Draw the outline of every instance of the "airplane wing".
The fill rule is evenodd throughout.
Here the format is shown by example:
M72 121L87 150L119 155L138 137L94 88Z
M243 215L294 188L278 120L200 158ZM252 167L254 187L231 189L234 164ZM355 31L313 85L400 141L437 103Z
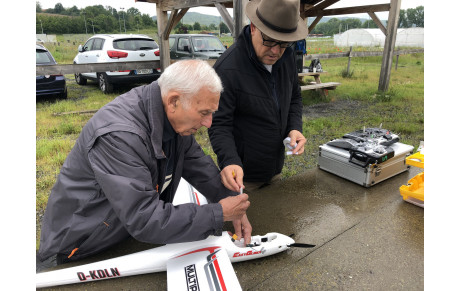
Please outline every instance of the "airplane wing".
M189 250L170 259L167 263L167 276L168 290L181 291L189 291L193 290L200 291L209 291L242 290L226 251L222 247L214 245L202 246Z
M187 203L194 203L198 205L201 205L208 204L207 200L203 194L202 194L190 184L183 178L181 178L181 179L176 192L172 204L177 205Z

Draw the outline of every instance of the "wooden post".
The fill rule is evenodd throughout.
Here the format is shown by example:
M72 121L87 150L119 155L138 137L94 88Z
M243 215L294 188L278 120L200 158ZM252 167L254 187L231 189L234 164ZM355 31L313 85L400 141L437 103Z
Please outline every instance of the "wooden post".
M219 3L216 3L214 4L222 18L225 24L226 24L230 31L233 36L234 34L234 23L232 18L223 4Z
M308 30L308 17L302 16L305 11L305 4L301 4L300 9L300 14L302 18L304 23ZM306 53L304 54L302 54L302 73L305 66L305 57ZM305 52L307 47L305 41ZM309 33L309 30L308 31ZM308 35L307 36L308 38Z
M233 37L235 43L243 27L244 13L243 1L241 0L233 0L233 14L234 26Z
M397 27L401 2L401 0L391 0L388 20L387 27L387 35L386 35L381 69L380 74L379 85L378 90L385 92L388 90L389 86L390 76L392 65L392 57L394 52L395 40L396 42Z
M352 55L352 46L350 46L350 50L348 60L347 72L347 76L349 76L350 72L350 67Z
M157 19L158 33L158 40L160 48L160 66L162 71L170 65L170 58L169 37L166 33L168 20L167 11L163 11L162 6L162 1L156 4Z
M398 67L399 55L399 49L397 49L396 52L397 53L396 58L395 69L396 71Z

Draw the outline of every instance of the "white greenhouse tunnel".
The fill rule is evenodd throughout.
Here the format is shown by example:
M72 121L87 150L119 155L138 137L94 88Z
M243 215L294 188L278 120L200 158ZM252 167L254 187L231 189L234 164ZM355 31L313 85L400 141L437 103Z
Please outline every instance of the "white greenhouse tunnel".
M373 29L351 29L340 34L334 35L334 45L343 47L346 46L353 46L376 47L383 47L385 42L385 36L381 30L377 28ZM398 29L397 32L395 47L417 47L424 48L424 28L414 27L412 28L406 28Z

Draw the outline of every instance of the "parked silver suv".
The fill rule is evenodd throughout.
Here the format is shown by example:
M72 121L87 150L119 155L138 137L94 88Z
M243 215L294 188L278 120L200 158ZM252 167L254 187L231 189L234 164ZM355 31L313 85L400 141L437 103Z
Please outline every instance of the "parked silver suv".
M149 61L160 60L159 46L153 39L145 35L125 34L115 34L111 35L101 34L89 38L85 44L78 47L79 52L74 59L75 64L101 63L114 62ZM159 78L161 72L161 68L152 68L150 69L102 72L96 72L75 74L75 80L80 85L85 85L88 79L97 81L102 92L107 93L112 93L114 84L131 83L149 83Z

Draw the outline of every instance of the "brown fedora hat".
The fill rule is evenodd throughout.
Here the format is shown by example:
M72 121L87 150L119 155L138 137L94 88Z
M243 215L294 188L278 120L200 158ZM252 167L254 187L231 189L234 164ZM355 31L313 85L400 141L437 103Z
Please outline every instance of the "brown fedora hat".
M247 16L256 27L269 37L281 41L295 41L306 38L308 34L308 29L305 22L300 16L300 0L252 0L246 5L245 12Z

